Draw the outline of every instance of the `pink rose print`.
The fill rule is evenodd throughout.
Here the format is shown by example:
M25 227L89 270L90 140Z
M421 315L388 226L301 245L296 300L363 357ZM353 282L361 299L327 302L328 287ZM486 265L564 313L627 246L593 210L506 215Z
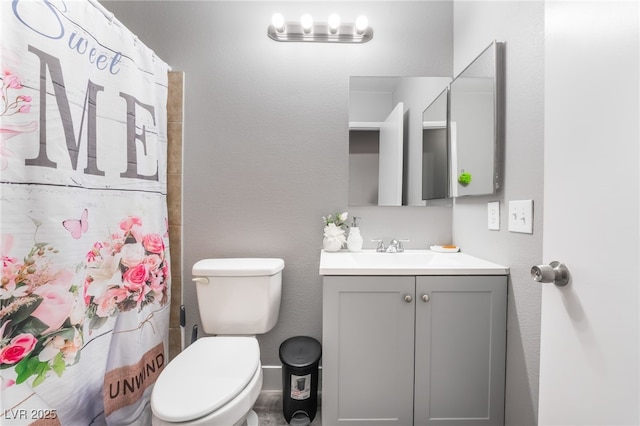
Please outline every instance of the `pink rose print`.
M104 317L112 315L117 309L117 304L127 299L129 293L127 289L123 288L116 287L108 290L98 301L97 311L96 312L99 316Z
M20 260L10 256L14 238L10 234L2 237L2 277L0 287L0 368L15 368L16 379L11 382L5 381L4 386L19 385L31 379L31 386L36 387L49 377L53 370L59 377L68 365L74 365L79 358L79 351L83 345L82 328L86 313L86 307L81 297L81 289L73 283L75 276L73 270L57 267L55 260L57 249L47 243L37 242L34 234L35 245ZM59 344L61 340L72 343L61 345L49 345L53 338ZM37 230L41 223L32 218ZM41 357L46 348L46 357Z
M160 267L162 260L158 255L151 254L145 258L143 262L148 268L150 272L154 272Z
M123 276L124 280L128 283L127 287L128 287L134 291L136 291L143 287L149 277L149 272L146 265L142 264L137 265L137 266L130 268L125 272Z
M148 234L143 237L142 243L146 251L152 253L159 254L164 253L165 245L164 247L164 242L161 236L157 234Z
M33 335L26 333L15 336L9 343L9 344L0 350L0 363L5 364L16 364L31 352L36 347L37 340Z
M163 240L159 233L145 233L141 217L129 216L119 222L120 232L112 233L107 240L96 242L87 256L87 275L85 279L83 295L86 304L90 330L98 329L106 322L107 318L135 309L141 309L150 304L164 305L168 303L170 277L169 272L167 249Z
M34 293L44 298L41 303L31 315L35 317L45 324L50 327L42 333L45 334L60 328L71 313L75 300L73 294L63 287L49 284L45 284L37 288Z

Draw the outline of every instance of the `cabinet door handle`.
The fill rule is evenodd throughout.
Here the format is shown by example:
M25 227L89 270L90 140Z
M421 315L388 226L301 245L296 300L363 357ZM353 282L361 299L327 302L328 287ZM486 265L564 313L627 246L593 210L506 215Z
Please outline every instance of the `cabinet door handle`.
M404 302L409 303L411 303L413 299L411 295L410 294L406 294L404 297Z
M422 297L423 302L427 303L428 301L429 303L430 298L428 294L423 294Z

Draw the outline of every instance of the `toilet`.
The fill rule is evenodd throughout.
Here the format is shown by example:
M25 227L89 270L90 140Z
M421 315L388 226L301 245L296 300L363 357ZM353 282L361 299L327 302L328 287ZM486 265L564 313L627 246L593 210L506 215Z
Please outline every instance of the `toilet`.
M259 346L255 335L265 333L274 327L278 319L280 307L283 260L275 258L228 258L199 260L192 268L195 283L202 330L213 337L204 337L196 340L170 362L162 372L155 383L151 397L152 425L166 425L252 426L258 424L257 415L252 409L261 390L263 381Z

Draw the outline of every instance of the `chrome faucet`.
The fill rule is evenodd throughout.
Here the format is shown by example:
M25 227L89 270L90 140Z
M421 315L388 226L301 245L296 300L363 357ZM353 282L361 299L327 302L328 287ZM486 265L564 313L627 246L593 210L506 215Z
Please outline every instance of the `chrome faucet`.
M379 243L377 245L376 252L381 253L387 252L386 251L386 247L385 249L384 241L380 239L376 240L375 239L370 241Z
M386 248L383 240L371 240L378 243L376 250L376 252L383 253L400 253L404 252L403 242L407 242L410 240L402 240L392 239Z

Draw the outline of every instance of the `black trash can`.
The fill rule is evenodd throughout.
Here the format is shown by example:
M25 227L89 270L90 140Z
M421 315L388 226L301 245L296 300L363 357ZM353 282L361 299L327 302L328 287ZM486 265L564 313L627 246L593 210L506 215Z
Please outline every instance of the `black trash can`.
M286 421L292 425L299 426L310 425L317 413L318 373L319 362L321 357L321 345L317 340L306 336L298 336L287 339L280 345L279 354L282 363L283 389L283 413Z

